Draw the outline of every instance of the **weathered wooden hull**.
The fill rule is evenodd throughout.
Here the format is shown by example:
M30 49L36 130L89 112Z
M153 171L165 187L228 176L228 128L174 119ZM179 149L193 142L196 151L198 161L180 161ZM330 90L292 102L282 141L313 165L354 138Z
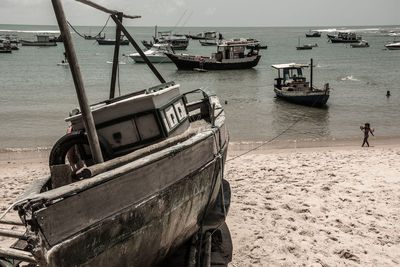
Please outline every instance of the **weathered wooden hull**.
M200 132L180 143L85 180L38 194L27 196L27 204L19 207L21 218L30 217L28 234L31 238L32 253L41 266L61 267L67 266L153 266L160 263L199 230L206 217L206 210L211 211L221 191L222 173L228 145L228 136L224 123L224 114L215 120L216 127Z
M324 92L318 93L305 94L300 93L296 94L291 92L284 92L281 90L274 88L275 93L277 97L281 98L289 102L307 106L318 107L322 106L326 104L329 98L329 94L328 94Z
M237 59L228 60L220 62L213 59L203 59L203 63L200 63L201 59L198 57L187 57L175 54L167 53L167 56L174 62L178 69L183 70L192 70L196 68L204 69L209 70L223 70L244 69L248 69L256 66L261 58L261 55L253 56L249 58Z

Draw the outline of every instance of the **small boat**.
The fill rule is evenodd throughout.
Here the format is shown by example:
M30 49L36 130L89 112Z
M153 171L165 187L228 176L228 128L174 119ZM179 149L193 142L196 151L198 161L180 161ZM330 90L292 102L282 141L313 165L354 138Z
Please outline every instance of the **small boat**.
M321 33L317 31L312 31L310 30L309 32L304 35L309 38L316 37L321 37Z
M230 183L224 179L224 169L229 139L223 107L215 93L205 89L197 89L181 93L180 85L173 82L167 82L151 62L145 61L161 84L148 88L143 88L115 98L118 54L114 55L109 98L90 106L87 99L83 81L69 29L60 0L52 0L66 51L78 97L79 109L74 109L66 120L69 125L68 132L54 144L49 157L50 176L35 180L11 207L0 216L1 225L3 216L13 208L17 211L21 221L17 224L25 228L25 233L11 232L18 240L12 248L0 247L0 266L17 266L21 260L36 266L56 267L79 266L113 267L130 266L183 266L184 262L190 262L191 266L227 266L232 258L232 245L230 233L225 221L230 205ZM118 17L137 18L95 4L96 8L108 13L117 25L117 32L122 31L138 52L146 57ZM0 231L0 236L9 236L10 232ZM93 2L81 1L93 6Z
M213 39L200 39L199 42L202 46L215 46L219 43L218 42L215 38Z
M144 52L144 53L149 60L153 63L172 63L172 62L165 53L166 52L172 52L168 44L162 44L158 43L153 45L150 49ZM127 55L131 58L137 63L145 63L144 59L143 59L139 53L134 53Z
M64 58L61 62L57 63L57 66L69 66L68 60L66 54L66 52L63 53L64 57Z
M360 40L358 43L352 43L349 45L353 48L364 48L369 47L369 43L368 42L364 40Z
M195 40L215 39L217 38L217 32L213 31L203 31L205 32L201 32L195 35L187 35L187 37L192 39ZM221 39L223 38L218 38Z
M184 54L180 54L166 53L169 58L174 62L178 69L183 70L192 70L196 68L210 70L246 69L254 67L258 64L261 57L258 52L258 48L254 48L246 50L246 46L251 45L251 44L246 38L239 38L241 39L223 40L217 45L217 52L212 54L211 57L196 56Z
M146 49L149 49L154 45L152 41L148 42L146 40L142 40L141 42Z
M389 43L385 45L386 49L391 50L400 50L400 42L392 42L390 43Z
M315 107L317 107L325 105L329 97L330 91L328 82L321 90L313 86L313 62L311 58L311 65L291 63L285 64L272 65L273 68L278 70L278 78L275 79L274 90L277 97L293 103ZM303 76L303 68L307 68L305 67L310 67L310 82L306 81L306 77ZM283 73L281 77L281 69Z
M313 48L313 47L317 47L319 45L315 44L314 45L310 44L300 45L300 37L298 40L298 46L296 46L296 49L299 50L309 50Z
M12 47L10 41L11 40L6 39L4 40L3 41L1 46L0 44L0 53L12 53Z
M157 37L154 40L155 43L158 43L169 44L173 50L186 50L189 44L189 39L184 35L174 34L170 31L166 31L162 32L159 32Z
M114 45L116 44L116 40L114 39L96 39L96 41L97 41L99 45ZM129 45L129 40L125 39L122 39L121 37L120 45Z
M249 38L247 38L247 40L249 43L250 44L245 47L248 49L257 49L259 50L266 49L269 47L266 45L262 45L261 42L255 39Z
M355 33L353 32L340 32L336 35L327 35L328 38L331 43L359 43L362 38Z
M20 41L23 47L24 46L45 46L43 47L52 46L57 46L57 42L51 41L51 36L47 35L36 35L37 40L36 41L22 40Z
M93 36L89 34L89 35L84 34L84 39L89 40L104 40L105 38L105 33L103 33L103 36L100 32L99 34Z

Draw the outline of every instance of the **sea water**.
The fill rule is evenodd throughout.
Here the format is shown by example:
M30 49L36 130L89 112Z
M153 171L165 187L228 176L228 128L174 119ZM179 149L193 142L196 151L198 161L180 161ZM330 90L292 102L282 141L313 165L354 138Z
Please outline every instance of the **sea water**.
M174 81L180 84L183 93L204 86L216 92L220 98L227 115L227 123L232 141L267 141L277 136L285 140L317 138L336 138L361 136L359 126L369 121L377 136L400 136L400 51L389 51L383 46L400 32L400 26L364 27L316 27L311 30L322 30L322 38L304 38L309 29L304 27L204 28L173 28L178 33L193 34L207 30L215 30L222 33L225 39L243 37L256 39L269 46L267 50L260 50L261 59L258 65L252 69L242 70L198 72L190 71L178 71L173 63L155 64L166 81ZM59 42L57 47L30 47L22 46L11 54L0 54L0 150L45 147L50 147L66 132L67 124L64 119L78 104L69 67L56 65L63 60L64 46ZM272 88L278 72L270 65L293 62L308 64L312 57L314 61L314 85L321 87L326 83L330 83L331 95L325 108L314 108L291 104L276 98ZM85 40L72 32L74 43L89 100L91 104L108 98L114 46L100 46L93 40ZM119 83L117 94L124 94L144 89L159 84L158 80L145 64L136 64L123 54L134 52L133 46L121 46L120 64ZM349 44L332 44L327 41L326 33L332 33L338 30L355 31L370 44L370 48L351 48ZM0 34L16 32L21 39L34 39L35 31L58 31L56 26L0 25ZM191 40L188 49L177 53L210 56L217 47L202 47L197 40ZM153 27L127 27L138 43L142 40L150 41L154 32ZM102 27L76 27L78 32L95 35ZM300 38L300 44L318 44L311 50L295 50ZM106 38L114 38L115 27L106 27ZM391 97L386 97L386 91L391 91ZM159 27L159 31L172 28Z

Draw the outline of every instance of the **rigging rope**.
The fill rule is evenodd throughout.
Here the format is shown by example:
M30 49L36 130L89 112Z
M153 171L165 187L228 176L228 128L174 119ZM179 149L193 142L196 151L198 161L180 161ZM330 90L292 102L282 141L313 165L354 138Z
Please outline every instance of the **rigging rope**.
M71 22L67 21L68 25L72 28L74 32L80 36L80 37L85 38L85 35L83 35L76 30L70 23ZM98 34L94 35L95 36L100 36L100 35L103 31L107 25L109 20L111 16L108 16L108 18L105 24L102 28Z

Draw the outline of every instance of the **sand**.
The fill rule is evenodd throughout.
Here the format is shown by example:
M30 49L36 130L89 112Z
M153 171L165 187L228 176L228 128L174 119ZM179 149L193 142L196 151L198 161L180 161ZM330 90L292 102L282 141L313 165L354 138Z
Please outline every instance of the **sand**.
M232 234L234 249L233 261L230 266L396 266L400 266L400 145L394 144L363 148L356 146L324 146L313 143L309 148L300 148L284 145L290 149L264 148L236 158L249 148L240 144L232 144L225 170L225 176L230 182L232 190L232 202L227 221ZM14 153L0 153L0 214L14 201L27 185L35 179L48 175L47 152ZM0 238L0 244L9 244L11 239ZM7 215L6 219L14 219L18 217L15 213ZM0 228L8 228L1 224Z

